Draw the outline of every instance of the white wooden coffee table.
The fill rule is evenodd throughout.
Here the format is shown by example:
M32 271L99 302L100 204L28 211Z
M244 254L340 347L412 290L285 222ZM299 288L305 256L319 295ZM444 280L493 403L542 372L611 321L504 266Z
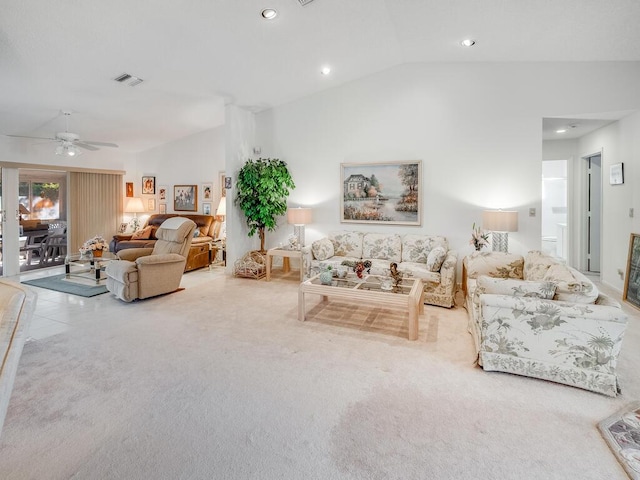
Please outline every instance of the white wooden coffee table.
M356 276L351 274L344 279L333 278L332 285L323 285L317 275L300 284L298 300L298 319L303 322L306 318L305 295L310 294L322 295L324 302L330 297L354 303L367 305L374 304L386 307L402 308L408 310L408 340L414 340L418 339L419 317L424 311L424 304L423 299L424 291L421 279L412 277L404 278L400 286L391 290L383 290L381 281L383 277L375 275L366 275L364 281L360 281Z

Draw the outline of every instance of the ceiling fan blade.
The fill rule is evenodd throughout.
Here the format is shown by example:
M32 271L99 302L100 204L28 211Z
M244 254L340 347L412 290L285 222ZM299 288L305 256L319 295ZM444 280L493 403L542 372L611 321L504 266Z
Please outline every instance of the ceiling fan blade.
M54 141L58 139L54 138L48 137L23 136L25 135L13 135L5 134L5 136L11 137L22 138L37 139L46 140L50 140Z
M118 144L105 142L91 141L87 141L83 140L82 143L87 144L99 146L109 147L113 147L117 148L120 146L116 145Z
M96 147L85 143L86 142L84 142L77 141L73 144L81 148L86 149L92 151L96 151L100 149Z

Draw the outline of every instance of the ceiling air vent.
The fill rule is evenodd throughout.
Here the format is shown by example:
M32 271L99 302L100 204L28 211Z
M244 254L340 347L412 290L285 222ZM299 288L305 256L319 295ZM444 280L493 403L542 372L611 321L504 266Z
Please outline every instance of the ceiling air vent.
M299 4L302 6L304 6L312 2L314 0L298 0Z
M126 73L124 73L113 79L117 82L119 83L126 84L132 87L138 85L143 82L143 79L134 76Z

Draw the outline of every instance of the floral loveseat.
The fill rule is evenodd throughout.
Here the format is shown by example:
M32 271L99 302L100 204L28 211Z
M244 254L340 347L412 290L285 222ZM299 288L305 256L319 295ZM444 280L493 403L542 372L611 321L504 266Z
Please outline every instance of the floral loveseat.
M478 361L484 370L506 372L548 380L614 396L619 392L616 370L617 361L626 327L627 319L619 304L599 291L592 282L579 272L536 250L526 256L497 252L476 252L463 260L463 291L465 295L465 305L469 314L469 329L473 337L478 354Z
M307 277L315 275L329 266L335 269L345 261L353 262L363 260L371 261L370 274L389 275L390 262L396 262L400 273L423 279L426 303L449 308L453 306L456 287L456 277L457 256L455 252L449 250L446 237L411 234L406 235L343 231L330 232L327 236L302 249L303 257L303 268Z

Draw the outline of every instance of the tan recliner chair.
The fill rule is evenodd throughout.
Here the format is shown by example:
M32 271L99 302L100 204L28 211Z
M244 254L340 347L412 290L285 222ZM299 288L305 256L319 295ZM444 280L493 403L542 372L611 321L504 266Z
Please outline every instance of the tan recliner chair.
M153 248L142 248L128 249L118 252L119 260L115 260L108 263L106 268L107 280L107 289L123 301L128 302L138 299L143 299L175 291L179 288L196 225L192 220L180 217L172 217L163 222L156 232L157 240Z

